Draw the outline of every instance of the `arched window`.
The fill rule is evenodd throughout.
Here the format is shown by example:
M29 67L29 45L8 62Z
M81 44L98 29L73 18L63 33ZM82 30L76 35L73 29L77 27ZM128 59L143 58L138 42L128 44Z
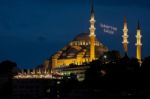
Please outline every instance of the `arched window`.
M83 40L83 45L85 45L85 42Z
M80 41L80 45L82 45L82 41Z

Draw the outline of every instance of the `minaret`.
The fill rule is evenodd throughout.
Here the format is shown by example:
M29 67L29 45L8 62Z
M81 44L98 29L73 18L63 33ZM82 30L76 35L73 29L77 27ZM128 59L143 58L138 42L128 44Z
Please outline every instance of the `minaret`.
M136 57L138 60L141 65L142 60L141 62L141 47L142 45L141 40L142 34L141 36L141 31L139 21L138 22L137 30L136 39L136 45L135 43L136 47Z
M127 24L126 17L124 17L124 21L123 34L122 36L123 40L122 44L123 44L124 51L127 55L128 47L128 42L129 44L128 39L128 31Z
M95 32L96 28L95 27L95 18L94 13L93 0L90 1L92 1L91 10L91 14L90 18L91 16L90 22L90 26L89 31L90 29L90 36L89 34L90 40L90 61L94 60L95 58L95 35L96 37Z

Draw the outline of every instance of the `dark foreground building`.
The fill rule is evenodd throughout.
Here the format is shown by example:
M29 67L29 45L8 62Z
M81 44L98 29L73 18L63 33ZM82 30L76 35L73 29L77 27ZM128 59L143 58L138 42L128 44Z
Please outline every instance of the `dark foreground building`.
M31 78L33 79L13 79L13 83L12 86L13 84L12 88L13 86L12 90L13 88L12 93L12 98L15 99L43 99L47 97L48 98L55 99L59 93L58 93L59 91L57 87L58 87L61 82L60 80L50 79L35 79Z

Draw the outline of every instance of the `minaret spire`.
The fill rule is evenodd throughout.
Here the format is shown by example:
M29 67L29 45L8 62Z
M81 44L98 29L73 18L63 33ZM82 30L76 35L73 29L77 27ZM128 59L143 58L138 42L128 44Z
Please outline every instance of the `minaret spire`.
M140 23L138 19L138 22L137 29L140 30Z
M90 38L90 61L94 60L95 58L95 35L96 37L95 33L96 27L95 29L95 24L96 20L95 22L94 9L94 4L93 0L91 0L91 14L90 18L91 16L90 21L90 26L89 31L90 29L90 36L89 34Z
M91 0L91 16L94 15L94 2L95 1Z
M128 39L128 33L127 22L126 17L124 17L124 21L123 34L122 36L123 40L122 44L123 44L124 51L127 55L128 47L128 42L129 44Z
M137 30L136 39L136 45L135 43L136 47L136 57L138 60L141 65L142 60L141 62L141 47L142 45L141 40L142 36L141 33L140 24L138 20Z

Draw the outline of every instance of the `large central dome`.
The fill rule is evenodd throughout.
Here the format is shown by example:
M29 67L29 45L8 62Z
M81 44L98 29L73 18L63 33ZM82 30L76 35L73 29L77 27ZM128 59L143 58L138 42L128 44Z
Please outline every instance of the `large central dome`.
M75 37L70 43L70 45L84 45L82 46L86 45L89 45L90 44L90 40L89 33L81 33ZM95 45L98 46L100 45L104 47L102 43L96 38L95 39Z
M78 35L67 45L55 54L54 56L57 56L58 59L70 59L75 58L82 53L83 57L84 58L89 57L90 49L90 40L89 33L82 33ZM108 48L104 46L101 42L96 39L95 40L95 54L96 58L99 58L104 52L108 51Z
M90 41L89 34L90 33L82 33L78 35L74 38L73 42L74 41ZM96 40L97 40L97 39L96 38Z

